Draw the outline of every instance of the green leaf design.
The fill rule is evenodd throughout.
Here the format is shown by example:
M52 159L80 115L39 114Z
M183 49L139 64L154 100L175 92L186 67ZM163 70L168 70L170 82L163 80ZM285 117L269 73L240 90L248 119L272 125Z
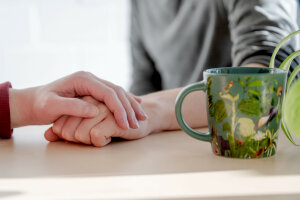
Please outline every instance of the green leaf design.
M249 151L253 154L257 153L256 152L252 147L249 147Z
M258 96L260 96L261 93L260 92L256 90L248 89L248 92Z
M208 103L209 115L212 117L214 114L214 109L213 96L212 95L208 95Z
M244 88L245 86L244 82L239 78L238 77L238 81L240 85Z
M255 99L244 99L238 104L238 108L243 114L251 116L260 116L261 112L260 111L260 106L259 101L258 101Z
M249 94L250 99L254 99L258 101L260 100L260 96L255 95L253 94Z
M225 102L223 101L225 100L219 100L215 103L214 108L214 115L216 122L221 122L229 115L230 109L228 109L228 104L227 106Z
M235 147L235 143L234 139L232 135L228 133L227 136L228 142L229 140L229 145L231 153L231 155L229 156L233 157L237 157Z
M229 122L225 122L223 125L223 131L226 132L231 132L231 126Z
M277 105L277 100L274 98L272 98L271 102L271 106L273 106Z
M253 81L247 84L248 87L258 87L262 85L262 80L256 80L254 81Z
M267 138L263 139L259 144L259 149L262 148L263 148L269 145L269 139Z
M250 77L246 77L244 78L246 82L247 82L252 78Z

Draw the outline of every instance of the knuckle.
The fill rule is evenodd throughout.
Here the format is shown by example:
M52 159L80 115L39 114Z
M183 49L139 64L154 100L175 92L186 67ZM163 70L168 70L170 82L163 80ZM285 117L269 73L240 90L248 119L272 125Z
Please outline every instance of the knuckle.
M67 130L63 130L62 133L62 137L65 139L70 141L71 139L72 141L72 138L68 131Z
M97 106L100 102L96 99L91 96L85 96L81 98L81 100L93 105ZM88 109L88 108L85 107L85 109L89 110Z
M87 76L87 72L82 70L80 71L78 71L73 74L74 77L86 77Z
M96 129L92 129L90 133L91 135L91 142L94 146L99 147L103 147L104 141L104 137L105 139L104 135L103 135Z
M116 86L115 89L116 92L119 93L125 93L125 91L122 87L118 86Z
M54 123L52 129L54 133L59 134L60 134L61 128L61 126L56 123Z
M76 72L71 75L71 79L84 80L91 77L92 75L92 73L85 71L78 71Z
M98 141L98 140L100 136L100 135L97 129L96 128L92 128L90 132L90 136L92 141Z
M115 90L111 88L107 88L105 92L108 97L111 98L116 98L117 95L116 94Z

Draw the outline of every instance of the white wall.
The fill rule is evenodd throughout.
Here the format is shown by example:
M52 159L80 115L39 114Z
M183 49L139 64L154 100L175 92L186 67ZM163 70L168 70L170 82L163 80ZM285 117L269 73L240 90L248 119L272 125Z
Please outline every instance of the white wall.
M89 71L102 78L106 79L122 86L128 89L129 83L129 58L130 54L128 44L129 10L128 0L0 0L0 82L11 81L14 88L23 88L43 84L51 81L63 76L79 70L84 70Z

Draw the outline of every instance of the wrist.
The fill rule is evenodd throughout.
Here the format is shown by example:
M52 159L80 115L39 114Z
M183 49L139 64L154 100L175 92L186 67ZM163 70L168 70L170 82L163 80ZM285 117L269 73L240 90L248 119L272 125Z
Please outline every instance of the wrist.
M147 118L148 124L148 132L151 133L156 132L160 132L165 130L169 130L169 122L168 112L167 110L168 106L164 106L163 102L159 101L158 97L151 95L147 95L142 97L142 106L148 116L148 120Z
M32 99L31 101L32 95L29 89L18 90L14 89L10 89L9 92L10 115L11 121L11 128L16 128L22 126L29 125L30 123L31 117L30 117L32 110Z

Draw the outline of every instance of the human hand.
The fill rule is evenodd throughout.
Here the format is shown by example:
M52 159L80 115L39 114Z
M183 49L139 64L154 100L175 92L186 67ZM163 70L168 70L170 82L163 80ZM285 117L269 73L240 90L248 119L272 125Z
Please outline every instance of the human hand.
M12 128L27 125L49 124L52 123L60 117L64 115L76 116L85 118L97 116L99 112L96 106L80 99L77 97L89 95L92 96L99 101L104 102L108 109L112 112L117 124L124 129L133 128L137 128L138 124L137 120L144 120L147 118L140 104L140 99L126 92L120 87L109 82L98 78L92 74L87 72L77 72L48 84L42 86L20 90L10 89L9 94L10 104L11 126Z
M242 66L249 67L269 67L265 65L260 63L248 63L250 64L246 64Z
M53 127L49 128L45 133L45 138L49 141L53 142L62 139L68 141L77 143L81 143L95 146L100 147L107 145L111 141L111 137L119 137L130 140L137 139L141 138L149 134L153 130L149 125L149 119L139 123L141 124L138 129L131 129L125 130L118 127L114 118L112 114L109 110L106 105L88 96L82 98L85 101L94 105L99 109L99 113L96 117L87 119L71 116L64 116L59 119L54 123Z

